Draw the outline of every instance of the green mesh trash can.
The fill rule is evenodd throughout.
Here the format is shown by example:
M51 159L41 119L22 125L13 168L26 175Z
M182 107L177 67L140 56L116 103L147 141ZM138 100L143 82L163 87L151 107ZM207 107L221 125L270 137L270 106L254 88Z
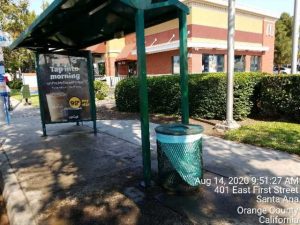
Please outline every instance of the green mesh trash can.
M158 175L159 182L162 186L164 188L172 192L193 192L198 190L200 185L201 180L203 177L202 143L202 137L203 127L196 125L171 124L169 125L162 125L155 128L157 141Z

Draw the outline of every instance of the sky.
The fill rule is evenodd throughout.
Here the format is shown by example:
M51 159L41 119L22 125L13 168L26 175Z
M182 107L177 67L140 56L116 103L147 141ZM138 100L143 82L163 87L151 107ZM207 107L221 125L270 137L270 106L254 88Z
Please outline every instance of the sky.
M244 5L250 6L253 8L261 9L264 10L269 11L279 17L280 16L282 12L287 12L291 15L295 14L294 13L293 10L294 4L294 0L236 0L236 2L241 4Z
M279 17L282 12L287 12L291 15L293 15L293 8L294 0L236 0L236 2L246 6L249 6L253 8L264 10L266 10L278 16ZM29 0L30 4L30 9L35 11L37 13L35 14L40 14L42 10L41 8L42 0ZM51 1L53 0L48 0L49 3L53 2Z

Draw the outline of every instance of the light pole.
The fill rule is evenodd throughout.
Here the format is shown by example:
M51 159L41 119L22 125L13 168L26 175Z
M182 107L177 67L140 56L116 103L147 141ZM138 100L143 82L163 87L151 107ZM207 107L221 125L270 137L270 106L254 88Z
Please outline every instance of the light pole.
M298 48L299 44L299 7L300 7L299 2L298 0L294 0L294 13L293 30L293 38L292 55L292 68L291 73L296 75L297 71Z
M240 127L238 123L233 119L233 94L234 88L233 90L234 82L234 69L235 41L235 0L229 0L228 9L228 25L227 46L227 87L226 108L226 120L222 127L226 129L235 129Z

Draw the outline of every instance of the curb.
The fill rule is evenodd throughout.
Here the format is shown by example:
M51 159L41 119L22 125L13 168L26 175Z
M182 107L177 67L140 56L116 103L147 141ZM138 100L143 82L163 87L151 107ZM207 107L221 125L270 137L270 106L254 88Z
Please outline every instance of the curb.
M37 225L33 215L32 210L27 199L23 190L13 170L10 165L8 160L5 154L5 150L3 148L4 143L0 143L0 162L1 168L0 166L1 177L3 181L2 193L6 206L7 213L10 225Z

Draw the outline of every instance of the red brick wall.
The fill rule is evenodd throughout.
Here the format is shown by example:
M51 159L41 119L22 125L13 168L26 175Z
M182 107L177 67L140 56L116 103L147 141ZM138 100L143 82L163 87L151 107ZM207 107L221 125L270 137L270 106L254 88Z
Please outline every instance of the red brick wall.
M106 57L105 59L106 75L109 76L115 76L115 62L116 58L112 57Z
M192 24L194 25L188 25L188 29L190 32L188 36L190 39L190 37L199 38L204 38L220 40L227 40L227 29L210 27L206 26L198 25ZM179 30L177 29L172 29L167 31L166 31L155 34L149 35L145 37L146 46L155 45L166 43L170 41L175 41L179 40ZM260 34L248 32L238 31L237 29L235 37L235 40L240 42L244 42L261 43L263 36L264 35ZM128 36L128 40L130 39Z
M262 55L262 72L273 72L274 46L274 37L266 35L267 24L272 23L275 31L275 26L274 22L265 20L263 26L263 30L262 34L252 33L250 32L236 31L236 41L258 43L260 43L264 46L270 47L268 51L264 53L260 52L244 51L236 51L235 55L246 55L246 71L250 71L250 55ZM150 54L147 55L147 69L148 74L172 74L172 56L179 55L178 49L173 51L160 53ZM224 54L224 72L226 72L227 56L227 50L207 49L199 49L198 51L189 49L188 68L189 73L197 73L201 72L202 66L202 54ZM208 39L227 40L227 29L217 28L199 25L191 24L187 26L190 33L187 37L210 38ZM145 37L146 46L161 44L179 40L178 29L172 29L160 33L149 35ZM106 65L107 75L114 76L115 74L115 58L110 58L106 60ZM135 33L125 36L125 44L135 43ZM124 72L125 68L120 68L119 74Z
M269 49L262 57L262 71L265 72L272 73L273 71L274 52L275 34L275 23L270 21L264 21L263 29L263 46L265 46L269 47ZM267 32L267 25L272 23L274 34L273 36L267 35L266 30Z
M146 46L148 46L162 44L179 40L179 30L177 29L170 29L172 30L165 31L160 33L149 35L145 37L145 42ZM174 34L174 38L173 36Z
M172 74L172 66L173 68L172 61L172 56L179 56L179 52L178 50L174 50L174 51L165 52L152 54L148 54L147 57L147 72L149 75L162 74Z
M147 72L149 75L164 74L172 74L173 72L172 56L179 56L179 52L178 50L174 50L174 51L151 54L147 55ZM188 56L188 73L192 74L193 73L201 73L202 63L202 56L201 54L193 53L189 53Z
M236 41L240 41L256 43L261 43L265 46L269 47L269 51L264 53L260 52L244 51L236 51L235 55L246 55L246 71L250 71L250 55L262 55L262 72L273 72L274 46L274 35L273 37L266 35L267 24L272 23L275 30L275 26L274 22L268 21L264 21L263 30L263 34L258 34L247 32L236 31ZM178 56L179 52L177 49L172 51L152 54L147 54L147 70L148 74L172 74L172 56ZM189 73L200 73L202 69L202 54L224 54L224 72L226 72L227 54L227 50L207 49L200 49L196 51L195 49L189 49L188 68ZM211 38L213 39L226 40L227 36L227 30L218 28L208 27L200 25L188 25L189 37ZM171 29L171 30L163 32L157 34L149 35L145 38L146 46L162 44L170 41L175 41L179 39L178 33L178 29ZM108 58L106 61L106 67L107 75L111 76L115 76L115 58ZM135 43L135 34L130 34L125 37L125 44ZM127 68L125 74L125 68L121 66L119 69L118 73L122 75L127 75Z
M227 40L227 29L222 28L218 28L200 25L192 24L194 25L188 25L191 30L191 35L192 37L201 38L213 39L222 40ZM262 37L262 35L257 33L247 32L236 30L235 35L235 41L242 42L244 42L261 43Z
M263 28L264 30L263 34L258 34L246 32L236 31L236 41L242 41L256 43L261 43L265 46L269 47L269 51L264 53L260 52L246 51L236 51L235 54L238 55L246 55L246 71L250 71L251 55L257 55L262 56L262 72L273 72L274 44L274 37L268 36L266 34L267 24L272 23L274 27L274 22L266 22L265 20ZM172 63L171 56L178 55L173 53L177 51L172 51L168 53L160 53L149 55L148 58L149 62L153 65L148 66L149 70L148 74L157 74L172 73ZM189 73L197 73L201 72L202 64L202 58L201 54L224 54L224 71L226 71L227 54L227 50L205 49L199 49L198 51L194 50L190 50L188 61ZM188 29L192 31L189 36L196 37L208 38L226 40L227 36L226 29L222 29L202 26L196 25L189 25ZM154 43L154 45L160 44L168 42L173 35L172 41L175 41L179 39L177 29L174 29L160 33L151 35L146 37L146 45L148 46ZM159 60L154 58L158 57Z
M179 56L179 50L174 50L174 51L151 54L147 55L147 72L149 75L164 74L172 74L172 56ZM189 49L188 60L188 70L189 74L196 74L202 72L202 54L219 54L224 55L224 72L228 71L227 70L227 50L207 49L201 49L197 50L193 49ZM261 56L263 54L260 52L238 51L235 52L236 55L246 55L245 64L245 71L250 72L251 55L257 55Z

